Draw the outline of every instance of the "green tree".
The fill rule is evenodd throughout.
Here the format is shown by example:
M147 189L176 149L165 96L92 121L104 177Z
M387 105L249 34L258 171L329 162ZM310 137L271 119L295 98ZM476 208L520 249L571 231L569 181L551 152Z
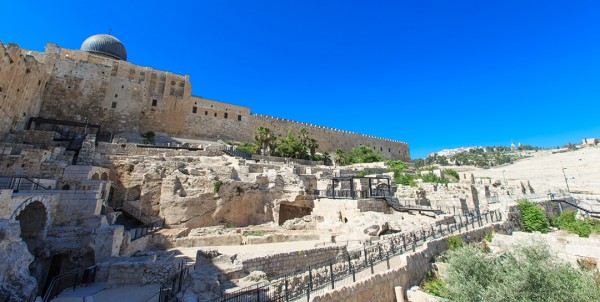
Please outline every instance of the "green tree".
M146 144L153 144L155 143L156 135L154 131L149 131L142 133L141 136L143 139L143 143Z
M437 290L442 293L451 301L463 301L467 302L484 301L535 301L554 302L581 301L585 302L600 301L600 286L594 279L593 272L578 270L572 267L567 263L558 261L545 242L534 240L520 245L498 258L474 246L468 246L448 252L446 259L448 265L446 274L442 276L443 281L441 285L445 288Z
M295 136L293 130L290 130L286 136L282 138L278 141L276 151L276 155L284 157L294 158L301 159L307 159L308 155L307 149L302 143L300 139Z
M315 161L315 157L316 151L319 147L319 145L315 139L314 138L310 138L308 141L308 146L307 146L309 150L311 159Z
M257 130L255 137L255 143L257 147L257 152L262 155L270 155L275 150L276 146L276 138L273 132L268 128L260 126Z

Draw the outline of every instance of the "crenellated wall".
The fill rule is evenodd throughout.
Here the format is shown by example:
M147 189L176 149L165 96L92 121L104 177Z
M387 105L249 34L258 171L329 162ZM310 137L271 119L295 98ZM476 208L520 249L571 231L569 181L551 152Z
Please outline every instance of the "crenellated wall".
M32 62L31 71L24 76L25 68L12 66L7 68L0 62L0 87L10 90L12 98L6 111L7 118L1 118L0 134L5 135L16 128L16 124L24 124L29 116L38 116L53 119L99 124L102 132L150 131L201 138L252 142L257 127L269 127L277 136L285 136L290 129L297 133L303 128L318 141L320 152L333 152L338 148L348 151L363 144L391 159L411 160L408 145L403 142L274 117L251 113L250 108L208 99L192 95L192 86L188 75L179 75L108 58L83 51L64 49L49 42L44 53L33 52L29 55L22 55L17 46L11 46L12 51L0 50L4 54L9 53L14 62ZM12 93L17 84L3 84L3 78L25 78L22 85L26 95Z

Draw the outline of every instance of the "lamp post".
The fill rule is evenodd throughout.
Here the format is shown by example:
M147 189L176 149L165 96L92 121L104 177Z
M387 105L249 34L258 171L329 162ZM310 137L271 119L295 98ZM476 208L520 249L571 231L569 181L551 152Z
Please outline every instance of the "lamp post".
M563 167L562 170L566 185L567 189L567 190L570 194L570 190L568 182L568 178L566 176L565 169L568 169Z

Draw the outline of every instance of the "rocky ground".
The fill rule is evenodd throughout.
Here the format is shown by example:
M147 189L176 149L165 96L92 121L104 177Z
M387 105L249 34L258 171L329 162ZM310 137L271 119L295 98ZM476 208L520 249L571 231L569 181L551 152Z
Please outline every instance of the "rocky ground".
M519 160L513 163L487 169L471 167L449 167L465 173L473 173L476 178L488 177L502 181L506 180L508 184L516 184L522 180L529 180L532 187L536 189L536 193L543 194L548 192L567 191L565 175L571 192L585 194L600 194L600 147L588 146L573 151L566 149L541 150L536 152L529 152L530 157Z

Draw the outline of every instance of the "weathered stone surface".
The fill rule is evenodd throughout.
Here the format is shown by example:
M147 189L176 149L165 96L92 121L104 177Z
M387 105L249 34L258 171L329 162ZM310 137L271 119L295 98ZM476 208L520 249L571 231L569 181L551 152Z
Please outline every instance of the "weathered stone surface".
M9 296L11 296L11 301L29 301L30 297L35 296L37 292L37 284L36 279L29 275L29 265L33 262L34 258L29 252L25 243L20 237L20 230L18 222L11 222L8 220L0 220L0 253L3 257L0 257L0 300L4 301Z

